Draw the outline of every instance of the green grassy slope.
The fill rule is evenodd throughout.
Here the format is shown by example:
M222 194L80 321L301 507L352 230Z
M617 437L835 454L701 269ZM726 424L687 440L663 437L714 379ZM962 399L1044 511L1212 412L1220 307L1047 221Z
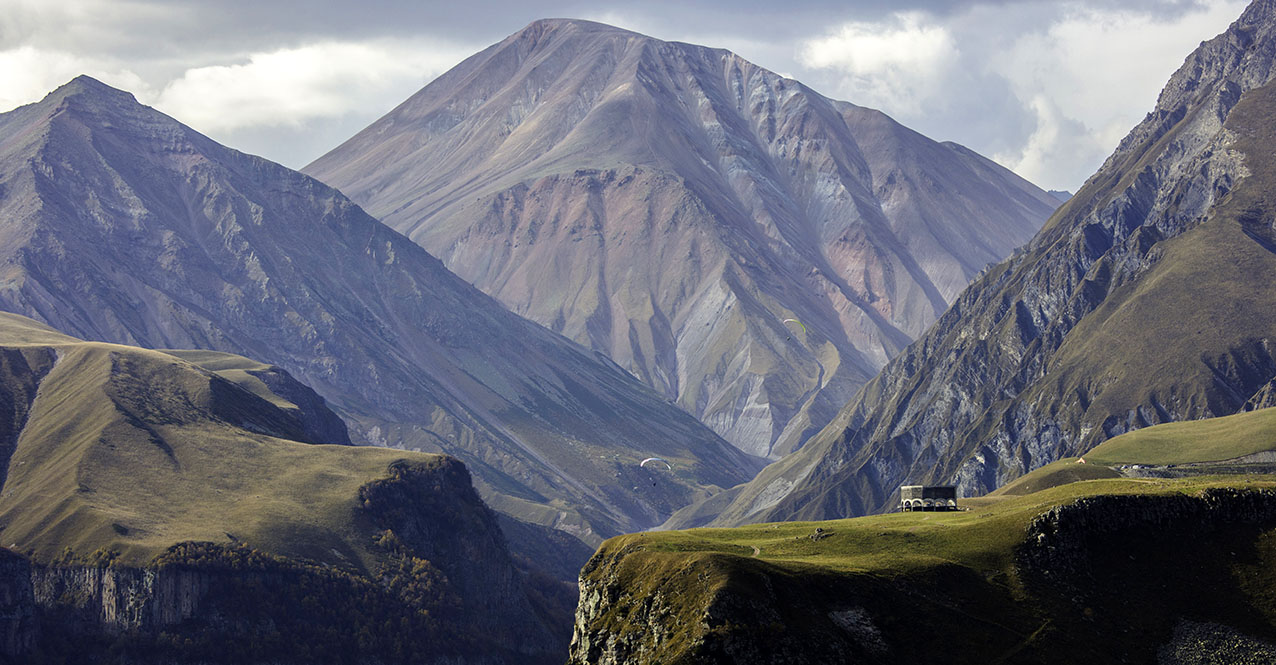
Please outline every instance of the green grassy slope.
M1013 496L1024 495L1070 483L1094 480L1120 478L1121 474L1107 466L1087 458L1087 463L1081 464L1078 458L1066 458L1039 468L992 492L989 496Z
M1161 425L1133 432L1111 439L1086 453L1087 461L1099 464L1146 464L1157 465L1217 462L1232 460L1257 453L1276 450L1276 407L1217 418Z
M245 542L258 549L362 571L370 570L370 526L356 524L359 487L389 475L389 466L399 460L428 467L439 463L441 456L380 449L308 444L282 438L290 425L278 408L287 401L270 396L262 384L245 391L218 376L258 364L218 353L223 367L216 375L170 354L117 345L80 342L14 315L0 315L0 343L9 348L52 345L60 359L43 379L13 452L0 501L0 543L31 555L38 561L50 561L67 548L84 557L102 548L119 551L120 561L141 566L173 544L184 541Z
M275 393L259 378L253 372L269 371L270 366L235 354L205 350L174 350L164 349L163 352L199 366L226 379L281 408L294 410L297 406L285 398Z
M824 522L802 522L629 535L607 541L583 572L583 599L609 598L583 627L634 645L658 634L660 644L631 663L708 663L720 653L754 653L781 662L865 662L1034 663L1147 661L1169 639L1179 619L1217 622L1269 641L1276 637L1276 599L1269 591L1276 582L1276 525L1217 526L1207 539L1176 525L1134 526L1087 544L1085 565L1070 574L1081 590L1044 587L1016 561L1032 519L1053 508L1094 496L1160 497L1195 496L1210 488L1276 489L1276 477L1214 478L1186 480L1096 479L1064 484L1030 494L984 498L971 510L952 513L899 513ZM659 620L656 628L630 598L643 600ZM571 663L588 662L587 648L577 647ZM837 622L852 616L852 629ZM811 539L817 528L825 537Z
M453 457L380 448L310 443L305 419L337 419L319 400L302 407L270 390L268 384L307 398L314 394L275 368L227 354L158 351L76 340L18 316L0 313L0 412L17 414L0 433L0 462L8 463L0 493L0 545L28 556L54 588L41 615L43 639L37 651L41 662L78 662L107 647L129 653L129 662L420 662L545 663L561 659L571 602L564 585L514 562L495 514L482 503L464 466ZM509 521L517 539L539 544L544 538L533 526ZM123 604L140 625L119 625ZM114 572L81 574L83 566L108 567ZM181 607L180 625L154 617L175 613ZM154 586L130 583L151 574Z

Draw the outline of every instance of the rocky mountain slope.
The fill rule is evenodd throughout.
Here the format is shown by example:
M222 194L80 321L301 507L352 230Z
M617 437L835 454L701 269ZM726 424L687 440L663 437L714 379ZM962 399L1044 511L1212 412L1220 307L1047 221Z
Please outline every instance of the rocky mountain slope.
M6 415L0 435L0 540L27 560L20 566L6 553L1 571L10 632L0 651L22 662L24 656L42 662L87 662L108 649L138 663L223 661L297 663L363 658L362 662L512 663L560 661L572 594L559 583L532 577L515 563L494 513L476 495L464 466L451 457L359 446L327 445L308 436L341 421L316 398L296 405L291 396L314 394L279 369L219 353L212 371L169 353L75 339L17 315L0 314L0 412Z
M1031 237L1059 202L1047 193L960 145L933 142L871 109L831 100L721 49L668 42L585 20L542 20L462 62L360 133L305 168L441 258L448 267L513 310L606 355L750 454L777 458L793 450L825 424L888 359L926 329L979 271Z
M974 282L927 334L890 363L801 453L772 466L734 494L678 516L673 524L724 523L864 514L886 508L902 482L956 482L964 495L978 494L1061 457L1078 455L1108 438L1156 423L1223 415L1274 404L1276 297L1269 280L1276 271L1276 162L1271 118L1276 117L1276 2L1256 0L1229 29L1191 54L1165 87L1154 110L1124 140L1100 170L1052 218L1030 244Z
M1276 657L1276 607L1270 593L1276 556L1276 485L1272 476L1159 482L1110 478L1069 484L1022 496L988 497L967 503L967 512L904 513L813 523L790 523L630 535L608 540L581 573L581 595L569 663L576 665L824 663L1157 663L1164 665L1273 662Z
M457 455L473 472L477 489L497 510L534 524L556 527L593 544L602 536L653 526L699 495L749 479L759 466L689 416L595 354L513 314L451 273L421 248L370 217L341 194L318 181L262 159L232 151L98 81L81 76L35 104L0 115L0 309L25 314L82 338L157 348L193 348L236 353L276 364L313 387L351 424L355 442ZM665 457L675 466L671 473L639 468L638 462L650 455Z

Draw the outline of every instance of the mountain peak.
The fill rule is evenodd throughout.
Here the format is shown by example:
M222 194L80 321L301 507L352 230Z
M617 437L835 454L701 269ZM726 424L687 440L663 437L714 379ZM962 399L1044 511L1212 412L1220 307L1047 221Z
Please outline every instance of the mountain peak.
M654 39L645 35L608 24L583 19L565 18L543 18L531 22L521 30L509 36L505 42L513 42L533 40L538 42L548 36L563 35L577 35L620 36L631 38Z
M779 456L796 446L882 365L930 322L977 271L1029 238L1058 202L966 149L930 141L874 111L830 100L720 49L660 40L590 21L544 19L466 60L305 170L344 191L516 311L599 351L754 455ZM912 184L939 181L948 198L940 200ZM835 348L840 360L826 374L821 353ZM813 333L793 335L781 323L791 318Z
M590 20L570 18L542 18L531 22L521 30L510 37L516 38L530 32L570 29L587 32L639 34L622 28Z
M1254 0L1246 9L1238 19L1238 23L1245 24L1250 24L1261 23L1269 21L1276 16L1276 0Z
M59 102L72 98L83 98L118 103L139 104L133 94L113 87L87 75L81 74L49 93L42 102Z

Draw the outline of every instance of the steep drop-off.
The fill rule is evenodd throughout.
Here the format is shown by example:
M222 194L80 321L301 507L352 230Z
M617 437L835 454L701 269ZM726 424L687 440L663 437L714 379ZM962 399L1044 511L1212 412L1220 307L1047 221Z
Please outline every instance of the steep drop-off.
M986 499L967 512L894 514L816 523L791 523L623 536L607 541L583 571L570 664L581 665L824 663L937 663L970 664L1156 663L1163 665L1272 662L1276 650L1276 609L1270 591L1276 580L1276 487L1271 476L1223 481L1164 481L1098 480L1067 485L1025 496Z
M711 507L685 511L674 524L697 524L716 517L724 524L791 518L825 518L868 513L889 507L900 483L953 481L967 496L988 491L1028 471L1063 457L1079 455L1110 437L1158 423L1225 415L1272 404L1270 386L1276 373L1276 294L1269 279L1276 273L1276 161L1273 157L1276 88L1270 83L1276 62L1276 2L1257 0L1225 33L1200 46L1166 85L1154 111L1130 133L1105 164L1024 249L974 282L930 331L888 365L801 453L765 469L755 480Z
M375 215L440 257L448 267L517 312L608 356L747 453L778 459L817 432L888 359L921 333L986 264L1002 260L1037 230L1059 201L966 147L929 140L874 110L834 101L724 50L663 41L591 21L541 20L459 64L304 171L341 189Z
M121 92L82 76L34 104L0 115L0 309L26 314L79 337L156 348L191 348L236 353L280 366L315 389L350 423L356 443L453 454L472 470L478 490L494 508L522 520L563 530L592 545L605 536L652 526L695 498L749 478L760 466L604 358L515 315L458 278L417 245L371 218L337 191L284 167L223 147ZM673 473L656 474L637 463L652 454L675 462ZM271 378L242 368L228 367L267 386Z

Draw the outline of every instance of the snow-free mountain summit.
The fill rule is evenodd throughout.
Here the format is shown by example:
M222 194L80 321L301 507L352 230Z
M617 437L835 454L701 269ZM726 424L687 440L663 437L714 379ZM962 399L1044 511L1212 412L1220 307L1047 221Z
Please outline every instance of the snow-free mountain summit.
M547 18L458 64L353 138L305 168L441 258L450 269L521 314L606 355L748 453L776 458L791 451L825 423L887 360L925 330L978 272L1032 236L1059 201L966 147L927 139L874 110L832 100L721 49L669 42L589 21Z

